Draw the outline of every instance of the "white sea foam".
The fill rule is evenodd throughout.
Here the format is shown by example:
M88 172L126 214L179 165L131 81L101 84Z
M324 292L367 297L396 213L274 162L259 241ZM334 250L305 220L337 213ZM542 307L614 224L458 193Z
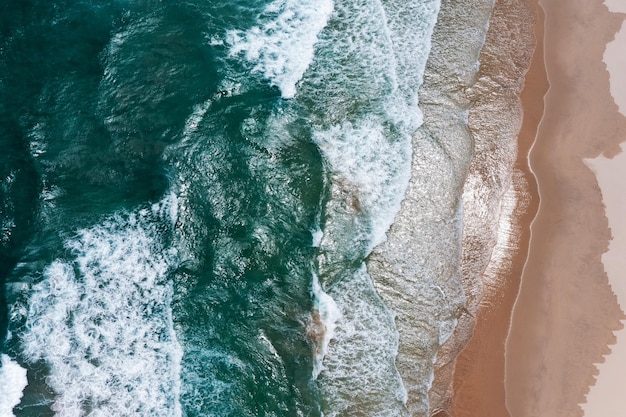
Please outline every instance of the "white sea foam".
M41 123L36 123L31 129L29 133L29 137L30 141L29 146L31 155L34 159L46 153L47 149L47 142L45 136L45 125L42 121Z
M313 273L313 282L312 286L314 302L315 314L318 314L320 323L323 327L323 336L320 344L315 356L316 361L314 364L313 376L315 380L323 369L323 359L327 352L329 343L334 336L334 332L338 321L341 317L341 313L333 298L324 291L321 287L317 275Z
M176 202L169 198L164 202L128 215L117 215L92 228L80 230L76 237L66 241L66 247L71 255L54 260L43 272L44 280L33 286L28 302L26 329L22 337L24 358L31 362L42 360L49 366L50 374L46 380L56 395L52 408L59 417L84 415L97 416L142 416L163 415L178 416L182 414L179 402L181 349L174 333L171 307L172 285L167 276L174 254L162 246L158 239L163 223L171 221L176 214L170 206Z
M422 115L417 105L417 96L430 46L430 36L438 8L431 2L410 2L401 6L391 2L347 0L335 2L335 11L327 28L320 35L313 67L304 76L300 90L302 95L313 102L313 111L325 109L313 125L313 139L319 147L332 175L334 197L349 199L336 205L338 212L333 214L333 202L326 207L334 222L348 222L353 221L339 213L351 204L363 229L352 235L358 240L370 239L366 253L386 239L385 234L398 211L410 178L411 158L411 136L422 122ZM333 225L326 221L325 239L338 241ZM402 18L405 6L412 13L410 17ZM337 225L336 230L347 229Z
M206 114L212 104L212 100L208 100L200 104L194 106L192 114L186 120L183 132L183 138L187 139L191 134L196 132L198 126Z
M386 308L373 287L364 265L352 275L328 290L336 302L342 316L336 324L334 336L323 363L324 368L319 376L328 406L324 411L327 416L351 415L351 411L358 410L360 415L393 417L408 415L404 406L406 394L394 363L398 347L398 335L391 312Z
M419 139L411 140L424 120L418 105L418 96L431 46L431 36L440 6L439 0L413 1L394 1L336 0L334 16L320 37L314 63L303 79L299 92L324 112L313 124L313 139L320 149L331 177L330 200L325 207L324 230L318 260L320 279L341 310L342 315L323 363L325 368L318 379L329 405L326 415L345 415L357 410L365 416L403 416L417 413L406 408L416 401L408 398L406 386L422 388L418 401L425 399L432 379L432 364L438 341L449 336L452 326L439 323L439 303L442 298L442 290L433 290L436 301L419 310L427 316L427 326L416 323L420 317L405 321L422 293L430 290L425 282L446 267L442 264L433 265L432 271L404 264L413 264L420 254L411 253L416 241L406 241L409 248L385 265L387 270L393 269L397 285L389 286L383 302L379 297L364 266L351 277L346 277L337 265L344 264L354 265L386 239L386 235L400 209L411 175L411 160ZM399 347L408 345L419 360L401 379L396 367ZM398 334L395 314L400 315L405 325ZM426 235L424 244L438 238L438 234ZM380 291L382 278L380 274L374 277ZM426 166L423 175L427 179L429 170L436 167ZM418 223L412 222L406 230L414 230ZM439 199L437 195L426 195L425 199ZM394 249L399 246L397 240L391 243Z
M313 59L315 46L320 32L326 25L333 9L333 0L320 0L316 1L306 0L276 0L269 4L259 18L262 23L246 31L230 31L227 36L227 42L230 47L230 54L234 56L243 53L246 60L254 64L254 71L260 73L274 85L279 87L284 98L293 98L296 93L296 84L302 77Z
M398 1L394 0L381 0L389 32L393 45L392 51L395 57L399 92L406 100L407 106L411 108L416 108L418 103L417 91L421 86L426 65L431 49L431 38L441 4L439 0Z
M383 120L375 116L354 123L346 122L326 130L315 132L314 138L335 176L334 181L341 188L348 189L353 195L354 200L353 204L359 212L364 212L371 221L371 243L368 251L385 240L385 233L393 221L395 213L399 210L410 175L410 138L406 137L402 140L390 141L383 126Z
M312 247L319 247L322 241L324 233L317 225L316 229L315 229L311 231L312 237Z
M9 357L8 355L2 354L0 357L0 416L5 417L9 417L14 415L12 411L15 406L18 405L22 397L24 388L28 385L27 376L27 371Z

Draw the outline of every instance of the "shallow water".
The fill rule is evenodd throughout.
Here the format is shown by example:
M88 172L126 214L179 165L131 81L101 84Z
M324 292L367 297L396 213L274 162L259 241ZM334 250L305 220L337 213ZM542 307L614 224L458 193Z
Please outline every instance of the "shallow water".
M450 164L444 161L427 135L415 133L423 121L418 99L440 5L436 0L403 2L354 0L302 2L276 0L271 2L164 2L136 1L63 3L37 2L0 7L2 45L0 49L1 181L1 270L7 308L1 319L3 366L0 378L24 382L23 369L29 378L21 400L14 394L6 402L16 416L146 415L223 416L374 416L409 415L406 385L395 361L407 327L396 327L397 307L434 275L457 268L460 254L459 179L455 164L469 164L470 147L462 143ZM431 258L420 266L410 292L396 286L399 303L390 302L389 291L373 284L365 262L375 247L385 241L412 177L421 169L422 194L434 204L419 204L420 225L446 218L445 227L423 227L415 259ZM420 314L435 334L434 345L424 346L425 363L432 365L434 351L455 325L449 302L433 288ZM432 369L417 373L423 396L430 385ZM437 258L430 257L427 242L437 242ZM387 259L385 266L390 272L404 264ZM475 68L475 51L469 51L469 67Z

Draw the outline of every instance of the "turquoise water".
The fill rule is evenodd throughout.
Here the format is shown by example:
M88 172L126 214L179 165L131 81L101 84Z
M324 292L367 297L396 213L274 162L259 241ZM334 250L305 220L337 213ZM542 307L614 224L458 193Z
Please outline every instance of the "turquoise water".
M375 292L363 261L382 240L398 210L410 177L411 136L422 122L417 100L439 6L437 1L370 2L358 0L285 1L35 1L6 1L0 5L0 277L4 288L0 321L3 361L0 385L25 388L4 400L15 416L237 416L406 415L406 392L393 362L399 344L392 313Z

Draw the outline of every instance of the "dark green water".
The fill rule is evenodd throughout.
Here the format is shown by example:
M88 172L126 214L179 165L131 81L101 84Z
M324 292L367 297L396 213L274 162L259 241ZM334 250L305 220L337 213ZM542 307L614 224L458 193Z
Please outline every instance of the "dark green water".
M351 381L340 373L363 373L358 366L383 367L391 402L372 406L401 416L401 386L392 361L396 346L393 321L368 281L362 262L390 224L409 177L410 135L420 122L414 97L422 79L406 74L413 61L401 58L402 47L388 55L403 28L387 26L384 7L397 12L396 2L363 4L357 1L332 2L194 1L11 1L0 3L0 283L3 287L0 314L0 350L28 372L28 385L14 411L15 416L124 416L129 415L270 416L368 415L362 398L350 400ZM356 361L345 368L331 365L318 381L328 340L309 331L318 313L330 336L340 311L317 285L317 277L326 291L344 292L361 314L347 313L348 303L340 307L369 343L382 336L376 355L384 355L382 365L368 362L366 350L338 350L334 359ZM426 36L437 13L423 16ZM363 325L358 316L372 315Z

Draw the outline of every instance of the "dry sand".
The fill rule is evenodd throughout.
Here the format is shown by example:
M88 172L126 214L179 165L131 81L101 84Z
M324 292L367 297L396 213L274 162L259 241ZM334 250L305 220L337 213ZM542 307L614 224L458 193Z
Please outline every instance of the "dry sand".
M619 114L609 91L609 77L602 62L602 54L623 20L623 16L609 14L601 0L542 0L540 7L536 0L528 0L537 11L535 32L539 41L522 92L524 118L519 137L519 150L513 184L518 200L511 216L511 232L518 235L509 242L517 254L508 265L502 265L493 281L484 278L484 296L476 316L477 322L472 339L458 358L454 375L454 396L451 408L436 415L460 417L558 417L583 416L583 410L579 406L598 372L595 365L608 353L616 333L626 339L626 330L619 332L624 315L611 289L602 263L621 262L615 269L625 271L624 246L602 256L609 246L610 234L598 183L585 161L597 171L604 191L603 177L619 178L618 184L625 184L626 173L616 174L617 165L626 172L626 161L588 160L602 155L611 157L620 152L618 145L626 136L626 119ZM611 355L601 370L598 384L589 396L589 403L584 405L585 417L621 415L626 406L614 400L623 383L616 384L626 366L626 342L619 344L623 356ZM491 35L506 28L508 0L497 0L490 28ZM617 189L613 180L610 196L605 190L604 202L618 211L626 204L608 200L625 199L626 186ZM626 66L626 54L613 53L604 59L608 66ZM612 75L613 90L626 92L626 79ZM608 209L614 237L618 231L614 217ZM528 150L536 139L530 158L533 174L528 169ZM624 0L606 0L614 5L626 8ZM614 289L626 285L624 281L612 282ZM620 104L626 108L625 96L615 98ZM488 35L486 46L495 40ZM539 181L537 191L533 172ZM524 207L524 194L530 197Z
M623 310L626 306L626 219L623 214L626 207L626 160L625 145L622 143L622 153L610 160L602 156L584 161L594 172L601 189L612 236L608 251L601 257L612 288ZM606 357L606 361L598 365L599 374L595 385L591 387L586 403L582 404L585 417L598 417L624 415L626 408L626 398L623 394L624 376L626 372L626 328L616 332L617 344L611 347L611 354ZM610 83L611 93L621 113L626 116L626 20L624 20L615 40L607 45L604 55L604 61L610 74ZM611 11L626 12L626 1L619 5L607 4ZM626 137L621 138L626 142Z
M613 238L609 246L609 251L602 255L602 260L608 275L611 286L616 295L622 310L626 305L626 220L623 215L623 211L626 206L626 184L624 180L626 176L626 153L622 153L613 159L608 159L601 157L584 161L597 176L600 185ZM622 329L616 332L617 343L611 347L611 354L605 358L605 362L598 365L599 373L596 384L592 386L584 404L581 404L585 417L599 417L624 415L626 408L626 396L624 396L624 376L626 372L626 329Z
M609 244L610 234L599 187L594 174L582 161L602 155L612 157L620 151L619 144L626 135L626 119L620 114L609 92L609 77L602 60L605 47L613 38L623 20L622 16L611 14L601 0L544 0L540 2L545 12L545 64L550 88L545 99L545 109L530 156L531 167L537 178L540 197L539 211L531 227L530 249L512 319L506 347L506 405L512 417L559 417L582 416L584 411L577 404L582 403L597 371L594 364L601 361L615 339L614 332L622 327L620 321L624 316L611 289L601 259Z

